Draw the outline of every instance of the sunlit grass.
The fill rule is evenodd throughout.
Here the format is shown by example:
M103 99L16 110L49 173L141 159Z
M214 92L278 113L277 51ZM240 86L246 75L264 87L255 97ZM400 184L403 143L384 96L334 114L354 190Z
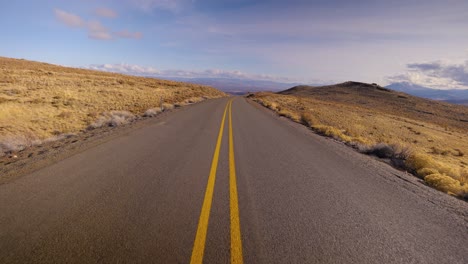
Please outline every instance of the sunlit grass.
M204 99L225 96L225 94L213 88L206 86L110 73L63 67L42 63L0 57L0 144L23 141L26 145L35 140L41 140L65 133L73 133L85 129L90 125L103 120L105 116L109 117L112 111L126 111L133 115L143 115L147 110L161 107L162 102L164 109L172 109L174 104L182 105L199 101Z

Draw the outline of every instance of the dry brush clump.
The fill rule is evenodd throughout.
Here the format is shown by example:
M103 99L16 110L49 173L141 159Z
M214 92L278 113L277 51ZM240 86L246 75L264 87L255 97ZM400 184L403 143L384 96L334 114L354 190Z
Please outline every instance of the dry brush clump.
M111 112L106 112L101 114L96 121L88 126L88 129L94 129L107 126L112 127L116 127L122 125L127 124L135 120L136 116L133 114L127 111L109 111Z
M56 135L42 140L34 137L35 136L23 136L25 135L12 136L5 138L0 143L0 157L16 152L21 151L29 147L57 141L64 139L69 138L76 136L76 133L66 133L64 134Z
M109 125L115 125L129 121L128 116L117 114L117 111L127 111L136 116L142 115L149 109L163 106L163 109L171 109L177 104L181 105L188 104L208 98L215 98L227 95L208 86L149 78L130 76L119 74L64 67L48 64L0 57L0 144L11 146L15 144L7 142L27 142L15 145L27 145L36 140L42 140L62 134L78 132L85 129L89 126ZM113 110L115 115L111 117ZM21 138L14 140L10 138Z
M330 99L322 100L312 97L288 95L282 95L263 92L248 96L253 100L281 115L303 124L319 134L333 138L355 148L360 152L387 160L396 167L409 171L422 179L428 184L438 189L463 198L467 197L466 187L468 189L467 174L468 158L465 154L468 147L468 130L462 122L456 123L453 119L442 127L443 119L439 118L436 123L432 123L430 118L411 119L403 116L411 116L411 114L391 114L378 108L378 104L373 102L371 107L358 106L354 104L348 104L343 101L334 102Z
M142 115L145 117L152 117L156 116L164 111L163 110L163 109L159 107L154 107L156 108L153 108L146 110L144 114Z

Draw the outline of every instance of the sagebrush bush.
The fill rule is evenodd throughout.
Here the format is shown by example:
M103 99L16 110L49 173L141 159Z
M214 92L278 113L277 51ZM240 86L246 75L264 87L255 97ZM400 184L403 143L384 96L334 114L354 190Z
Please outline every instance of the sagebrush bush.
M202 97L194 97L190 98L186 100L185 99L185 103L190 104L201 102L201 101L206 100Z
M380 143L376 143L378 144L370 145L364 145L357 149L362 153L364 153L370 155L374 155L380 158L391 158L395 159L406 160L409 156L411 152L411 150L407 147L402 146L394 144Z
M32 146L36 145L40 145L40 144L53 142L67 138L77 135L73 133L65 133L61 134L41 140L33 137L28 137L19 135L19 136L10 137L3 139L0 143L0 157L8 153L13 152L17 152L25 149Z
M112 111L108 112L102 113L100 117L93 123L88 126L88 129L95 129L101 127L107 126L116 127L120 125L126 124L136 119L135 115L127 111Z
M162 111L162 109L158 107L154 107L156 108L153 108L146 110L143 116L146 117L153 117L161 113Z
M12 136L10 137L4 138L0 143L0 156L4 156L6 153L19 151L24 149L34 144L36 140L28 138L24 136Z
M380 158L391 158L396 156L396 150L393 146L383 143L379 143L369 147L363 151L362 152L366 154L373 155L374 155Z

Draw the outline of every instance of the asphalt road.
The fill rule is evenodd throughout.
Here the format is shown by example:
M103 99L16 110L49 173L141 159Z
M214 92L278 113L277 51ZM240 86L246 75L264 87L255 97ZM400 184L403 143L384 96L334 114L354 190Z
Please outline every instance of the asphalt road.
M0 263L199 263L344 263L468 263L468 204L421 184L417 179L329 139L323 138L242 98L235 98L229 108L229 97L193 105L157 119L151 124L72 156L0 186Z

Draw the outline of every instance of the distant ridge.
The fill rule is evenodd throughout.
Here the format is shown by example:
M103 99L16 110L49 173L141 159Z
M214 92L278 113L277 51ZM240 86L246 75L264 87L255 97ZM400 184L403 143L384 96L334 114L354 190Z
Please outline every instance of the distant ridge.
M393 90L398 91L404 92L412 95L430 99L447 101L452 103L463 104L468 102L468 89L434 89L415 84L408 82L396 82L398 83L393 83L385 87Z

